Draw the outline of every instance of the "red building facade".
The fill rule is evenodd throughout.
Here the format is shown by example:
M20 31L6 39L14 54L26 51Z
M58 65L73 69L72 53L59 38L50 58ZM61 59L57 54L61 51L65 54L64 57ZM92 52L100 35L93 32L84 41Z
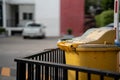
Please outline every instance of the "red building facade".
M61 31L59 32L63 35L66 34L68 29L72 29L74 37L75 36L80 36L84 31L84 0L61 0L61 10L60 8L61 12L60 10L61 14L60 21L60 26L61 30L60 28Z

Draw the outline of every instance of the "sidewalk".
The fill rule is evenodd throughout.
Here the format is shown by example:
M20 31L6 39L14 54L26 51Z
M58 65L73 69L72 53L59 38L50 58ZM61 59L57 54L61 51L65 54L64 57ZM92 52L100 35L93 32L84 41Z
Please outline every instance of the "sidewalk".
M6 35L0 34L0 38L7 37Z

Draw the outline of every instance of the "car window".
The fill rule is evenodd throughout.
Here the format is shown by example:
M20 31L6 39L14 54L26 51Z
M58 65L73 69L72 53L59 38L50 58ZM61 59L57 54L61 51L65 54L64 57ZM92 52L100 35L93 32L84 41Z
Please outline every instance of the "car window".
M42 25L40 24L32 23L34 24L28 24L28 27L40 27Z

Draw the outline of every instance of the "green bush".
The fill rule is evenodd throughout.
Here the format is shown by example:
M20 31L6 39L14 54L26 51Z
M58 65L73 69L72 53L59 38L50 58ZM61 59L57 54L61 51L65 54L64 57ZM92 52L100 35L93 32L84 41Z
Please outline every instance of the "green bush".
M101 17L100 19L101 15L96 15L95 18L96 22L96 26L99 27L101 26Z
M4 32L5 32L7 31L3 28L0 28L0 34Z
M97 27L101 27L113 22L114 18L114 11L112 10L108 10L106 11L105 11L95 17L96 21L96 23Z
M70 35L72 34L72 29L70 27L67 31L67 34Z
M100 5L103 11L104 10L108 10L112 9L113 11L114 7L114 0L101 0L101 4Z

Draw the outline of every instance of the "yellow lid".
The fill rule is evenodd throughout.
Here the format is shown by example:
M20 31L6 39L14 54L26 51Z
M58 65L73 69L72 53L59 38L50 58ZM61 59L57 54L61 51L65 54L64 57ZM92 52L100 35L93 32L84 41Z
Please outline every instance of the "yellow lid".
M80 46L86 46L83 44L92 44L90 45L89 46L89 47L93 47L92 43L93 44L96 45L94 44L101 45L99 44L105 45L100 47L104 47L103 48L108 45L114 45L115 35L115 30L111 29L113 28L108 28L104 27L102 28L95 28L91 30L90 28L88 31L87 31L80 37L73 38L72 40L61 41L57 43L58 47L62 49L63 50L68 51L72 51L77 49L75 48L80 48Z

